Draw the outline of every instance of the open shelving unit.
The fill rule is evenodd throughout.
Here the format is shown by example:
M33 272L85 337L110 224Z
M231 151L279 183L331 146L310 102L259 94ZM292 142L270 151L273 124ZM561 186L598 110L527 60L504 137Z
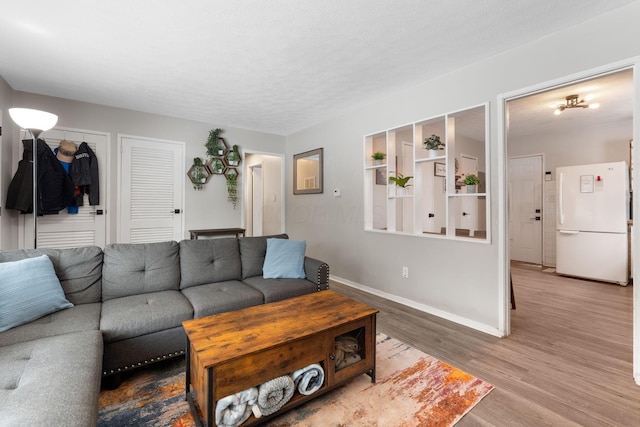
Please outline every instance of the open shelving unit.
M411 123L364 136L365 230L421 236L488 242L490 237L489 226L488 181L488 103L478 106ZM434 152L423 148L423 141L431 135L437 135L445 144L444 149ZM399 188L387 178L398 173L413 177L410 181L411 186L405 189ZM463 182L465 175L474 174L480 177L480 184L474 192L468 192ZM385 153L384 161L377 163L371 159L374 152Z

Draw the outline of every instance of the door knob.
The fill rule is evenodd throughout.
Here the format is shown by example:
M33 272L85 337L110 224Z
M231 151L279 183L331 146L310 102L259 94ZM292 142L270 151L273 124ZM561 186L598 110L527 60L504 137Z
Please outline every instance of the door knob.
M465 212L462 212L462 215L465 216L470 216L470 214Z
M431 218L435 217L435 214L434 213L430 213L429 212L428 217Z

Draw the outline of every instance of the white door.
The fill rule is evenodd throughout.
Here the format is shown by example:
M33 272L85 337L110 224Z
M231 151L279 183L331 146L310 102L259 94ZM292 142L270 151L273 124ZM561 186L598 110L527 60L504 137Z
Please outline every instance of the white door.
M122 243L145 243L174 240L179 242L184 237L183 213L183 191L185 184L185 144L181 142L169 141L129 136L119 136L120 157L119 162L119 202L118 241Z
M255 166L251 167L252 185L252 217L251 221L252 227L251 236L263 236L263 190L262 167L260 164Z
M100 198L100 205L89 206L88 196L84 195L84 204L78 208L78 214L70 214L67 209L60 211L58 215L47 215L37 218L37 247L42 248L67 248L92 245L104 247L106 243L106 208L108 197L107 185L108 173L108 149L110 138L110 133L73 129L55 128L45 132L41 136L52 149L57 148L62 140L72 140L78 147L82 142L86 142L98 158L100 186L99 190ZM25 239L21 243L21 247L32 247L33 239L32 215L21 215L23 223Z
M510 259L542 265L542 155L533 156L513 158L509 159L509 203L510 235Z

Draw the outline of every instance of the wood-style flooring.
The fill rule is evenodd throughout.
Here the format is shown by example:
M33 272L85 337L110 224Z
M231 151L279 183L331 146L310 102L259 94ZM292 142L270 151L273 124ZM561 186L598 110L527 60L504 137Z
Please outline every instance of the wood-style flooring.
M376 329L493 384L496 388L459 422L458 426L640 426L640 387L634 383L632 372L632 300L633 286L622 286L559 276L532 265L512 263L512 274L517 309L511 311L511 336L500 339L333 281L332 289L379 309Z

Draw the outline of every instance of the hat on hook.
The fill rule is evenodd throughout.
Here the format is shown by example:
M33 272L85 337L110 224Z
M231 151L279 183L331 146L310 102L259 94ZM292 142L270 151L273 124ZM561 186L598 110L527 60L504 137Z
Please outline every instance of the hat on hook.
M66 140L62 140L59 145L56 156L59 160L67 163L71 163L77 150L77 145L72 141Z

